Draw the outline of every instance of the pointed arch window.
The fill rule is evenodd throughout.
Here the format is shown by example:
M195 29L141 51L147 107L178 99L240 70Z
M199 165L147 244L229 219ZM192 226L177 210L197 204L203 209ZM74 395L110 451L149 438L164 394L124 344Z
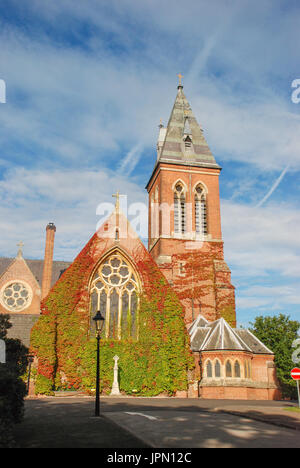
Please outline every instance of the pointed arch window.
M226 377L232 377L232 366L230 361L228 361L227 360L225 369L226 371Z
M215 372L215 377L220 378L221 376L221 366L219 360L216 360L214 368Z
M186 230L186 213L185 198L184 189L182 185L183 184L178 183L175 187L174 194L174 232L177 234L184 234Z
M210 360L208 360L206 366L206 377L208 378L212 378L212 364Z
M119 253L113 253L100 264L95 273L92 281L90 290L91 304L91 316L96 310L100 310L105 319L105 328L104 332L105 338L116 339L137 338L138 310L138 294L139 288L136 274L128 261Z
M195 226L196 234L203 235L207 235L208 231L207 226L207 211L206 194L204 189L201 184L200 184L196 186L195 191L194 197L195 199Z
M241 370L239 362L236 359L234 366L234 377L239 378L241 377Z

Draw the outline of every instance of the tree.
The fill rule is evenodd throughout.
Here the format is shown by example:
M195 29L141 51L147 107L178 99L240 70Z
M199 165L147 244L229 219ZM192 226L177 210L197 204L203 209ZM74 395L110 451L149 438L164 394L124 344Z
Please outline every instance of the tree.
M292 354L294 350L292 346L293 341L297 338L298 332L300 328L300 322L291 320L288 315L280 314L279 316L271 317L267 316L267 317L260 316L256 317L255 322L250 324L254 327L251 330L253 334L265 344L275 355L275 362L277 369L277 376L280 384L283 397L297 398L296 383L291 379L290 372L295 365L292 360Z
M10 317L8 314L0 314L0 339L5 339L7 334L7 330L12 327L12 325L9 321Z
M9 319L9 315L0 314L0 338L6 342L6 363L0 363L0 448L7 448L14 447L13 432L13 425L22 420L24 408L24 397L26 394L26 386L21 377L25 372L27 364L27 356L28 350L18 339L7 338L7 330L12 327Z

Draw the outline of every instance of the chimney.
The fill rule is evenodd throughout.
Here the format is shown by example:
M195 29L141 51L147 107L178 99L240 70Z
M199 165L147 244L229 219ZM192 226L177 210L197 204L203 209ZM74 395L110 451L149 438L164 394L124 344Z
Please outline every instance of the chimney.
M43 299L47 296L49 292L51 287L52 275L53 257L54 243L56 228L54 223L49 223L46 228L46 242L45 246L44 265L43 269L42 288L42 294L41 298Z

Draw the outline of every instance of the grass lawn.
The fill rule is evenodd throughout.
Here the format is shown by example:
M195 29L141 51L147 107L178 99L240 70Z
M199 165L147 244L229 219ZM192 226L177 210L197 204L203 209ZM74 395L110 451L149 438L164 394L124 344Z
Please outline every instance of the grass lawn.
M285 407L284 410L287 411L299 412L300 414L300 408L298 407Z

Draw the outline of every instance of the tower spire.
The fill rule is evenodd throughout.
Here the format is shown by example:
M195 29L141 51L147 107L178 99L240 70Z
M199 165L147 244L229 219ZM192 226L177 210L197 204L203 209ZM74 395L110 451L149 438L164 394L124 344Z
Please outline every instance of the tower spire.
M182 82L183 74L178 74L179 81L178 90L175 101L164 136L164 140L159 142L160 150L158 154L157 162L186 164L200 167L215 168L220 169L204 137L203 132L194 115L190 105L183 91L183 86ZM185 139L188 134L190 142L189 151L186 151Z

